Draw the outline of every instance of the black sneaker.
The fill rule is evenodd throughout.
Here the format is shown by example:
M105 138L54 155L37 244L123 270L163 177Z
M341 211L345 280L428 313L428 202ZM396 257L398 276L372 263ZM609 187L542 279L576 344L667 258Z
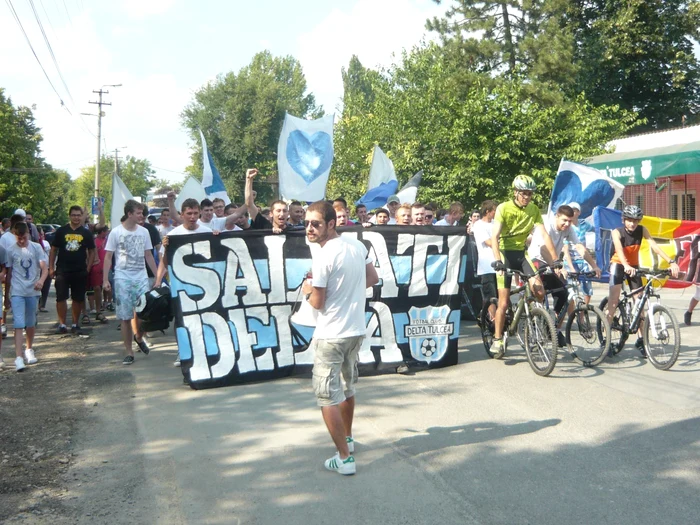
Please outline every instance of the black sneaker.
M72 325L71 330L71 334L80 335L82 334L82 331L80 326L76 325Z
M59 325L57 331L58 334L67 334L68 332L68 330L66 326L64 325Z
M690 326L691 324L691 322L692 312L688 311L686 311L684 315L684 321L685 325Z
M134 363L134 356L128 355L123 360L122 364L125 365L130 365Z
M562 332L558 330L557 335L557 337L558 347L562 348L567 346L566 338Z
M640 352L643 358L647 359L647 354L644 347L644 342L642 337L638 337L637 341L635 342L635 346Z
M140 351L144 353L144 355L148 355L150 353L150 349L148 345L143 338L140 342L137 339L135 334L133 338L140 350Z

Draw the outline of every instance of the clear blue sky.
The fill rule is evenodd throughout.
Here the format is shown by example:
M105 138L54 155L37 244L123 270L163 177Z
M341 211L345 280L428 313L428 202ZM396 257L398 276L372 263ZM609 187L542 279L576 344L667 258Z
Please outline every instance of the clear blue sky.
M54 92L44 76L6 2L0 5L0 56L2 60L0 84L16 105L36 105L35 116L44 136L43 153L48 162L77 176L81 168L94 162L96 154L96 117L78 117L79 112L96 113L96 106L87 103L97 97L91 92L105 84L123 84L104 97L114 105L106 107L102 134L108 151L127 146L123 153L151 160L158 177L178 181L188 163L192 145L180 124L179 114L198 88L221 73L237 70L249 63L254 54L267 48L275 55L292 55L301 61L309 88L327 111L333 111L342 97L341 67L346 66L352 54L357 54L365 66L390 65L392 54L417 43L425 36L424 20L445 10L430 0L350 0L331 2L316 0L277 1L143 0L32 0L68 89L60 79L28 0L10 0L40 60L59 95ZM61 107L60 96L74 116Z

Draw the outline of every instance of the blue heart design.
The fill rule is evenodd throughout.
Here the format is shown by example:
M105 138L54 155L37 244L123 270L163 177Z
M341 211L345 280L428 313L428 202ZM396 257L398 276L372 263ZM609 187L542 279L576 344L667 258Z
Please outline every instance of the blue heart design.
M573 202L579 203L581 210L580 219L585 219L592 215L593 209L597 206L607 206L614 197L615 193L609 183L604 180L595 180L583 190L579 176L574 172L566 170L559 173L555 181L551 196L552 210L555 211L561 205L569 204Z
M286 151L287 160L292 169L304 179L308 185L329 170L332 163L333 155L333 146L331 137L327 132L319 131L311 135L301 130L294 130L288 135Z

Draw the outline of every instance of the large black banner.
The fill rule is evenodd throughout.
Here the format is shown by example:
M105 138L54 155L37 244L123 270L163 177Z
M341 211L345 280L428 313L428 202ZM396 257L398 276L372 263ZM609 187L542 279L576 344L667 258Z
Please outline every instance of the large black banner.
M176 332L183 373L188 375L193 389L288 376L299 365L312 365L314 356L308 346L314 330L290 321L303 279L311 267L311 253L303 231L279 235L266 231L174 236L169 238L168 255L171 290L174 299ZM418 362L433 367L456 365L461 305L460 285L468 270L464 228L418 226L414 227L383 226L366 229L358 227L340 229L342 235L357 238L366 245L375 261L380 283L368 291L366 308L367 336L359 358L365 370Z

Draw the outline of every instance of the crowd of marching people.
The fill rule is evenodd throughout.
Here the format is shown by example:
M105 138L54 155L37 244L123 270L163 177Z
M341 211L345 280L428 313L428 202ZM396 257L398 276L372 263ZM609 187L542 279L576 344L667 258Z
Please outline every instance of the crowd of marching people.
M3 224L0 239L0 280L4 283L2 327L3 338L7 332L7 313L12 312L16 372L38 362L34 348L38 313L44 313L51 280L55 283L58 334L81 334L86 324L107 322L106 311L114 311L124 346L123 365L135 363L134 344L144 356L151 352L144 327L136 311L143 297L158 291L168 275L167 246L171 236L265 229L277 234L303 229L309 242L320 247L312 252L312 269L300 287L310 306L318 313L312 344L314 349L313 388L327 428L338 452L324 463L326 469L346 476L356 473L352 428L359 348L365 335L365 290L380 281L367 247L355 239L339 235L335 228L357 225L368 229L386 226L458 226L465 216L464 206L456 201L443 211L429 204L402 202L396 194L388 198L385 207L373 210L356 204L353 217L345 199L315 202L307 206L295 201L274 200L267 209L256 206L254 186L257 169L247 170L244 204L227 204L221 199L185 199L177 210L174 193L168 193L168 207L157 217L149 216L149 207L133 199L126 202L120 224L106 226L101 204L96 223L91 223L86 209L72 205L67 224L56 229L50 244L33 222L33 216L20 208ZM519 175L512 183L512 198L500 203L488 199L468 216L465 232L476 252L472 257L484 304L492 302L489 312L495 327L491 354L500 359L505 354L504 323L511 290L511 268L531 277L532 292L541 302L550 291L556 315L572 305L565 284L570 272L592 271L600 278L601 270L585 246L583 225L579 223L581 207L576 201L561 205L546 220L532 200L537 187L531 176ZM651 239L647 230L639 224L643 214L637 206L626 206L622 212L623 226L612 232L613 247L610 266L609 313L614 311L624 279L637 285L638 254L643 238L677 277L679 268ZM586 280L582 287L589 303L593 288ZM535 275L542 265L551 266L552 271ZM557 326L559 346L565 346L565 338ZM396 372L409 371L405 363ZM71 299L70 318L67 299Z
M2 335L7 336L7 313L12 310L16 354L15 367L18 371L37 361L33 346L37 313L44 313L51 282L55 283L57 320L56 331L61 334L81 334L85 325L107 322L106 311L114 311L124 343L124 365L134 363L134 343L145 356L151 350L134 309L141 295L162 283L167 273L166 248L168 236L207 232L215 234L225 231L266 230L278 233L305 229L306 206L297 201L274 200L267 208L259 208L255 201L254 180L259 171L250 168L246 174L244 204L226 203L221 199L185 200L179 211L175 205L175 192L168 193L168 207L157 216L149 216L148 206L133 200L127 201L120 225L106 226L101 203L94 224L85 209L73 205L69 211L69 222L55 231L50 244L42 231L33 224L33 216L20 208L3 222L0 239L0 277L4 281ZM580 206L576 201L560 206L549 220L543 221L539 208L531 202L536 186L529 176L518 176L513 183L513 198L502 203L486 200L467 217L466 232L475 249L475 267L484 303L496 297L498 303L490 308L496 326L494 354L502 355L503 313L509 299L510 279L502 270L511 267L529 273L542 266L561 258L565 266L534 280L533 291L541 301L547 290L553 290L554 311L558 313L570 304L564 282L570 272L601 271L585 245L585 229L579 224ZM446 210L430 204L400 202L398 195L391 195L383 207L372 210L361 204L356 205L353 214L343 197L332 201L336 227L359 225L369 228L387 225L408 226L458 226L465 216L464 205L455 201ZM623 278L633 278L640 235L648 238L648 233L638 229L641 210L629 205L623 212L625 227L613 234L614 247L612 258L610 305L616 304ZM583 279L583 290L588 303L592 294L591 282ZM562 345L563 335L559 331L558 338ZM70 317L67 309L71 298Z

